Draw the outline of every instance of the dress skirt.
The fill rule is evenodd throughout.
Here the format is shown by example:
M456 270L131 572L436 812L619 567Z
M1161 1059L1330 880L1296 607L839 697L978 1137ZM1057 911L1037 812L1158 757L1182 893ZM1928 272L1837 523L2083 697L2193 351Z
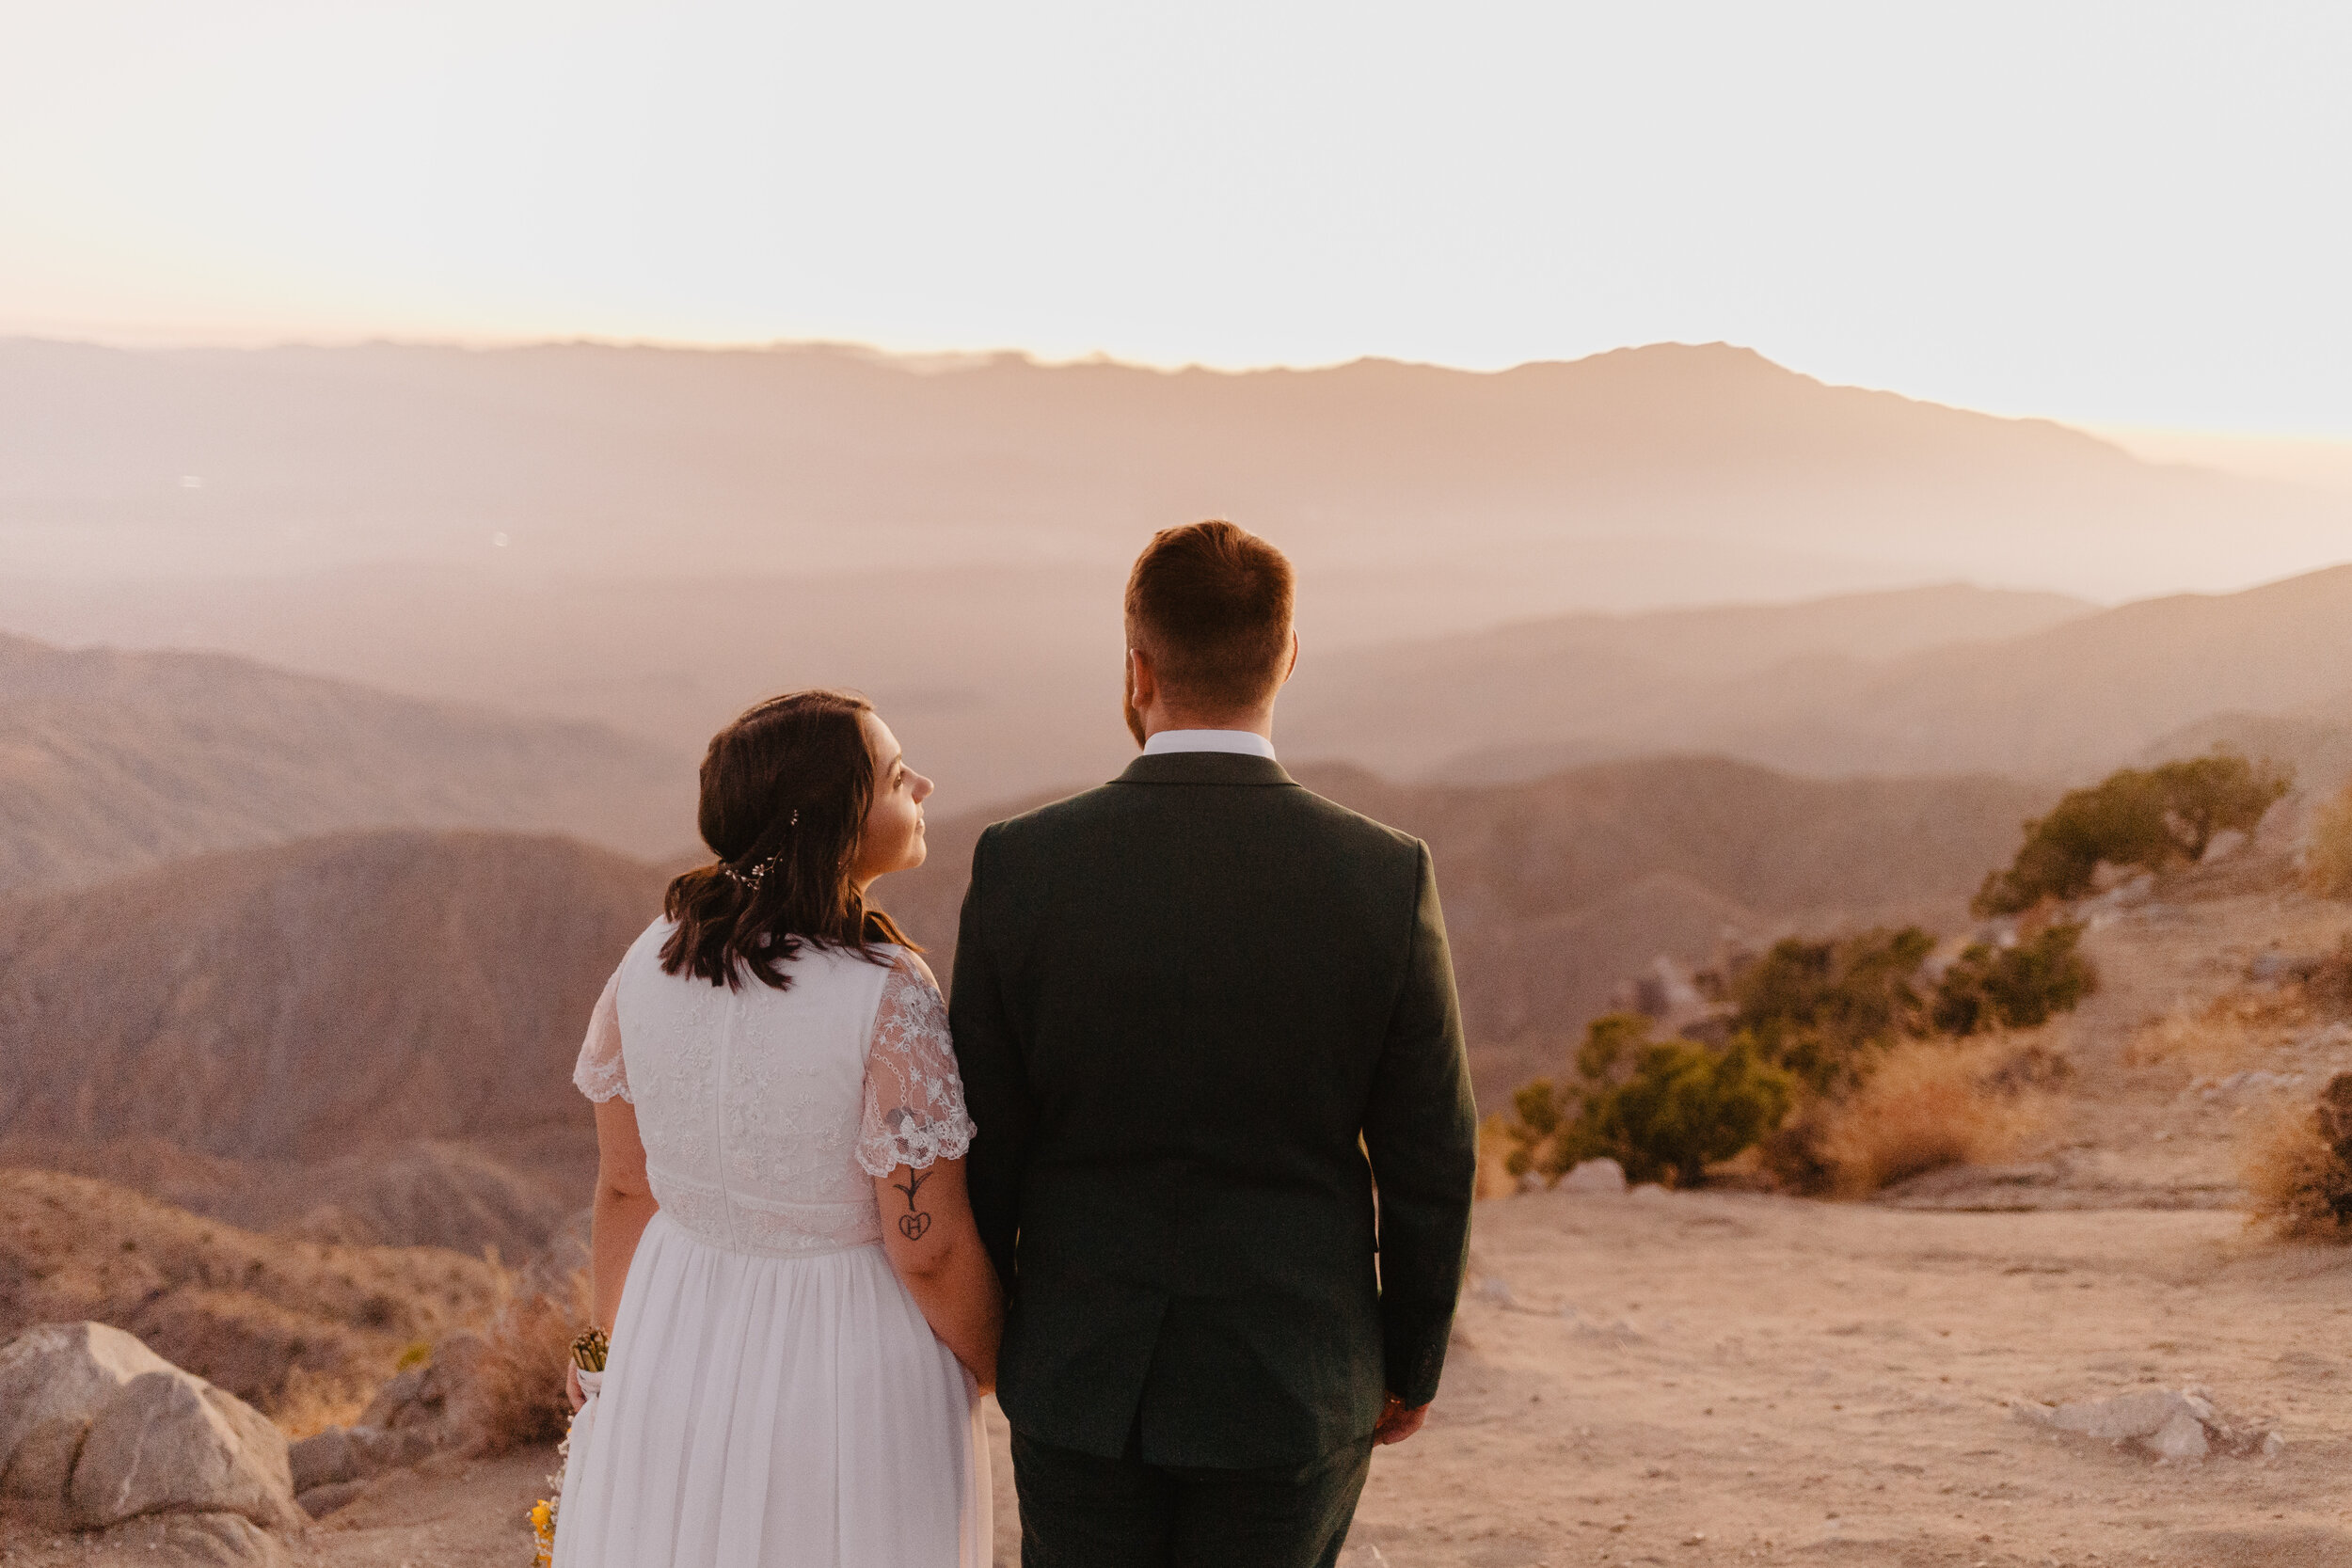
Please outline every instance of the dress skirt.
M992 1542L991 1485L978 1402L971 1378L935 1336L876 1243L790 1259L733 1252L700 1240L658 1212L643 1235L627 1277L601 1390L576 1423L563 1484L553 1560L557 1568L988 1568Z

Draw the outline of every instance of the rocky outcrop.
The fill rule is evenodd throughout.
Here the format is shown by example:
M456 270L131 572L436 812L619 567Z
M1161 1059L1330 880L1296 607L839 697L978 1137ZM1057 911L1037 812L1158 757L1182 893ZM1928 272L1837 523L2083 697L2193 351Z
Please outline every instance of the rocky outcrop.
M1613 1159L1602 1157L1580 1162L1557 1183L1557 1190L1591 1196L1624 1196L1628 1190L1628 1181L1622 1164Z
M244 1522L201 1527L174 1551L214 1551L220 1561L257 1561L250 1539L266 1529L297 1528L305 1518L294 1503L287 1443L272 1423L240 1400L158 1357L135 1337L100 1323L37 1325L0 1347L0 1502L54 1528L97 1529L158 1516L220 1516Z
M441 1433L417 1426L392 1431L359 1423L350 1427L328 1428L292 1446L290 1457L297 1502L309 1516L319 1519L356 1499L370 1479L385 1471L417 1464L442 1449Z
M110 1526L143 1515L184 1512L234 1513L265 1528L298 1527L303 1518L294 1507L286 1440L272 1423L243 1402L176 1368L136 1377L94 1415L70 1478L68 1496L72 1521L81 1528Z
M469 1332L451 1336L438 1346L428 1363L409 1369L384 1384L362 1415L360 1424L390 1432L416 1431L429 1437L436 1448L453 1446L462 1440L467 1427L466 1392L472 1383L484 1350L480 1338Z
M463 1390L483 1349L477 1337L458 1334L443 1344L429 1363L402 1371L383 1386L354 1426L328 1428L293 1446L289 1453L293 1481L300 1506L313 1518L321 1517L355 1499L367 1480L387 1470L411 1465L441 1450L463 1446L469 1435Z
M36 1326L0 1348L0 1502L54 1528L70 1524L68 1498L72 1467L97 1412L138 1377L170 1367L133 1337L98 1324Z

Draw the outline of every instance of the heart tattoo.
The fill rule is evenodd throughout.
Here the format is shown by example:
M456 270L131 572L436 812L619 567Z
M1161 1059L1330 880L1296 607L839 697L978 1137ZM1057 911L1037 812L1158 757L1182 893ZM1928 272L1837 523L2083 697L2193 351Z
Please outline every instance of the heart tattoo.
M918 1212L900 1216L898 1222L898 1228L909 1241L920 1240L931 1224L931 1216L927 1212Z

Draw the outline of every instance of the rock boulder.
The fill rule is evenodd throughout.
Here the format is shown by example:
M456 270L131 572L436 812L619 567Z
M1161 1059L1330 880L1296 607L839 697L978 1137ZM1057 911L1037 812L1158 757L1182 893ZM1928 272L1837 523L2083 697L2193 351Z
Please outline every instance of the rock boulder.
M1581 1162L1560 1180L1557 1190L1597 1196L1624 1196L1628 1190L1628 1180L1622 1165L1614 1159L1603 1157Z
M414 1425L389 1431L363 1424L348 1427L328 1428L292 1446L290 1452L294 1484L298 1497L314 1488L367 1479L386 1470L415 1464L437 1451L431 1428Z
M175 1368L133 1379L93 1419L70 1480L69 1501L76 1525L99 1528L147 1514L182 1512L235 1513L265 1528L297 1528L306 1517L295 1508L286 1440L274 1425L243 1402Z
M2046 1417L2048 1426L2091 1437L2117 1441L2153 1437L2181 1416L2199 1422L2214 1414L2210 1402L2192 1394L2158 1388L2139 1390L2105 1400L2059 1405Z
M132 1335L100 1323L44 1324L26 1330L0 1348L0 1501L49 1528L69 1528L68 1486L73 1463L98 1413L138 1377L175 1370Z
M2102 1400L2052 1406L2029 1402L2016 1407L2020 1418L2056 1431L2133 1447L2167 1462L2193 1462L2216 1455L2271 1458L2283 1449L2285 1441L2275 1432L2222 1414L2204 1389L2147 1388Z
M0 1347L0 1500L51 1528L103 1528L149 1515L232 1515L262 1528L299 1527L304 1517L294 1505L286 1441L272 1424L243 1402L156 1356L135 1338L104 1324L84 1323L39 1325ZM243 1551L247 1531L225 1527L197 1532L225 1551ZM212 1550L191 1536L186 1550Z
M460 1333L442 1342L428 1363L402 1371L384 1385L362 1414L357 1426L389 1432L421 1431L435 1449L454 1446L463 1441L467 1429L466 1392L472 1384L483 1354L483 1344L477 1336Z

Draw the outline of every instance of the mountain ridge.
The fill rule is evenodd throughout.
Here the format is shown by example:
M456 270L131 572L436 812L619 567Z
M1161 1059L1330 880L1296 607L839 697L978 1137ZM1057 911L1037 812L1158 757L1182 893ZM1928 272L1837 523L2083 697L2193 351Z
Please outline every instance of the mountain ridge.
M2108 598L2309 566L2317 530L2341 527L2352 504L2208 470L2145 464L2110 441L2046 420L2013 420L1818 380L1732 345L1654 344L1486 372L1371 360L1311 370L1160 372L1102 361L1052 365L997 356L929 374L883 356L796 345L707 351L573 343L472 350L378 344L344 348L130 350L0 339L0 560L119 561L131 544L220 573L392 559L570 561L601 571L803 570L925 555L946 564L1036 558L1123 562L1152 528L1207 515L1234 515L1315 568L1435 562L1512 544L1572 562L1577 547L1619 538L1703 539L1779 560L1814 551L1899 575L1991 578L2022 562L2048 586ZM1487 592L1523 598L1529 589L1500 570L1481 579ZM32 526L9 551L8 522Z
M1583 656L1580 648L1467 638L1331 655L1321 685L1302 688L1285 718L1303 753L1347 755L1394 774L1500 783L1605 758L1683 751L1714 752L1811 776L1925 774L1990 769L2052 784L2078 783L2132 760L2165 736L2222 713L2284 713L2344 697L2352 686L2352 566L2336 566L2230 594L2172 594L2067 618L2009 639L1949 641L1875 660L1819 650L1751 669L1661 673ZM1510 740L1461 742L1473 733Z
M152 1137L204 1155L314 1161L421 1138L516 1140L548 1129L582 1131L588 1117L568 1079L588 1012L618 958L659 909L663 874L645 863L558 836L392 831L345 834L183 860L104 884L0 901L0 1137L105 1142Z
M691 839L691 768L666 750L582 721L519 718L471 705L427 701L276 668L236 654L70 649L0 636L0 816L11 828L0 844L0 889L92 881L183 855L276 842L335 829L387 826L563 827L647 854L669 851Z

